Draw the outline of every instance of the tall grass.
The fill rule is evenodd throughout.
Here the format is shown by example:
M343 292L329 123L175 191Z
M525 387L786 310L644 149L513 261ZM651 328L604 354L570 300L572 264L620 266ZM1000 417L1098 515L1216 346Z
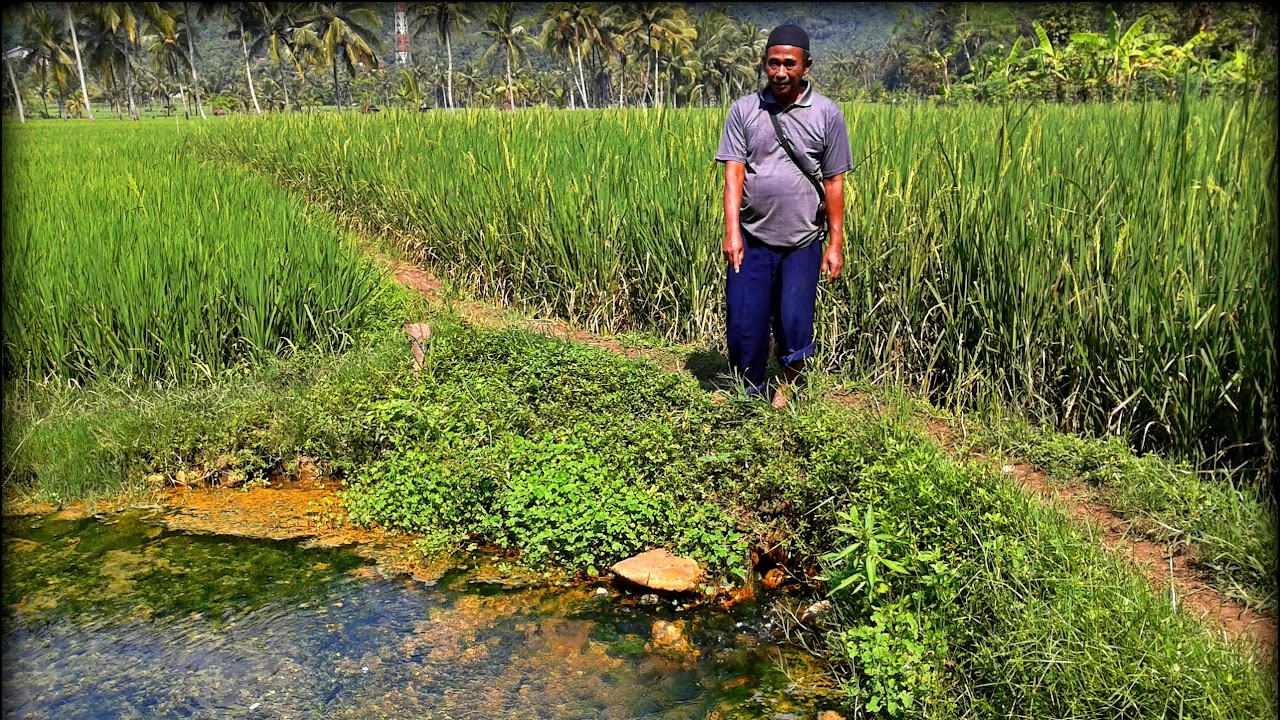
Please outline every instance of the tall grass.
M829 367L920 383L940 401L960 405L992 397L1065 430L1123 433L1139 447L1207 453L1266 465L1274 462L1276 358L1273 333L1276 292L1275 101L1246 99L1136 105L1021 107L846 106L856 166L846 177L846 275L820 294L821 360ZM612 332L640 328L681 340L722 341L721 169L712 159L723 118L722 110L554 112L348 115L232 121L197 137L197 146L216 157L258 166L367 223L402 232L410 255L474 286L487 296Z
M336 227L310 215L303 204L263 179L241 171L208 167L186 153L173 125L157 123L95 127L39 123L28 127L5 126L4 185L3 353L6 377L38 377L50 374L82 379L106 373L146 379L180 379L213 372L308 343L340 348L359 324L379 282L369 262L345 246Z

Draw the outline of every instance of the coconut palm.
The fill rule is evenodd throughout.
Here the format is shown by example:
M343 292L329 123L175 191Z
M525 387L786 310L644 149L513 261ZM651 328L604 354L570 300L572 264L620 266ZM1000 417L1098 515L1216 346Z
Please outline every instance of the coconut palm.
M605 68L608 58L618 51L613 42L614 32L619 24L621 9L616 5L601 6L597 4L587 4L583 6L577 20L582 33L583 50L589 53L593 81L591 94L598 104L605 103L610 84Z
M490 44L482 56L482 61L487 61L495 55L500 54L504 57L506 69L506 90L510 108L515 109L515 95L513 87L513 65L527 58L526 44L530 42L530 36L522 23L514 22L515 6L510 2L497 4L484 18L485 28L480 33L490 40Z
M676 3L664 2L647 2L643 3L627 3L626 7L631 19L628 26L632 31L646 39L650 55L654 82L650 105L656 106L660 101L660 58L662 49L667 48L673 53L696 38L696 29L690 24L688 12L684 7ZM646 93L650 65L646 64Z
M195 47L195 36L196 26L192 18L191 3L182 1L181 6L183 23L188 47L187 56L192 79L192 93L194 97L197 111L202 119L208 119L202 104L202 90L197 67L197 55ZM218 11L214 3L197 3L196 18L202 20L207 19Z
M98 3L95 9L104 30L110 31L115 37L111 43L103 46L116 54L124 70L124 87L129 115L132 120L139 120L133 90L134 80L134 56L141 42L143 20L135 4L127 2Z
M82 97L83 108L89 120L94 121L93 115L88 93L87 85L85 81L83 65L75 26L76 12L80 4L76 3L62 2L63 15L68 28L75 57Z
M184 117L189 117L186 89L183 79L185 70L191 67L191 60L182 44L175 15L168 12L156 3L150 3L146 9L149 23L154 32L147 35L148 40L147 47L158 77L162 71L176 84L183 105ZM165 87L166 99L171 95L171 88Z
M457 71L458 86L464 105L474 105L478 95L483 92L484 86L483 72L476 62L462 64L462 68Z
M470 19L465 13L463 4L454 2L433 2L429 3L409 3L406 8L410 18L410 28L415 39L429 29L434 29L439 42L443 43L447 56L446 83L446 107L452 108L456 107L453 94L453 75L452 36L454 31L461 32Z
M353 3L312 3L302 25L295 30L293 37L296 47L310 48L315 59L332 67L335 101L340 112L342 107L338 77L338 66L340 59L350 76L354 77L358 63L372 69L378 68L379 62L375 49L383 46L377 34L381 21L377 14L369 8Z
M584 107L590 107L583 68L583 59L584 47L588 42L588 25L592 24L592 20L599 17L599 10L581 3L557 2L548 4L544 10L544 20L540 38L543 49L553 55L562 55L567 56L571 70L576 65L578 75L574 79Z
M255 3L242 2L220 3L222 18L232 26L227 35L229 39L238 40L241 46L246 79L250 96L256 112L261 116L262 112L257 96L252 74L250 62L248 29L253 27L256 16Z
M29 70L38 85L43 106L44 117L49 117L47 99L51 82L60 91L68 84L74 63L65 50L66 36L59 24L49 12L34 3L26 3L22 12L22 22L21 45L30 51L21 61L21 65Z
M295 19L303 9L301 3L271 3L257 2L250 5L248 32L257 38L249 49L250 56L255 56L265 48L269 58L275 62L278 70L278 86L283 94L284 108L286 112L292 111L284 68L286 59L296 67L301 75L301 67L296 56L292 36L295 28L298 24Z
M553 58L564 57L569 67L572 68L578 43L578 34L571 8L572 3L559 2L546 5L542 13L543 20L541 32L536 38L539 46ZM584 107L589 107L584 84L580 85L570 70L571 84L580 92ZM572 94L570 94L570 104L572 105Z
M14 94L20 123L25 123L25 114L21 95L21 91L9 56L10 52L5 52L3 56L4 63Z
M94 4L82 18L82 26L85 44L85 54L88 64L95 70L101 79L110 102L120 118L124 116L124 102L121 98L121 85L117 63L127 51L122 42L123 38L119 29L118 16L105 4Z

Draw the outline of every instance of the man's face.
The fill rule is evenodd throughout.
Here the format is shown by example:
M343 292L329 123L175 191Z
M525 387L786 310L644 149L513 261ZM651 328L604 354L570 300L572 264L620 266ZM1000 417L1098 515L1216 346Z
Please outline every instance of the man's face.
M811 62L806 61L804 49L798 47L782 45L774 45L768 49L764 61L764 68L768 76L770 85L775 95L781 94L786 95L794 90L809 70Z

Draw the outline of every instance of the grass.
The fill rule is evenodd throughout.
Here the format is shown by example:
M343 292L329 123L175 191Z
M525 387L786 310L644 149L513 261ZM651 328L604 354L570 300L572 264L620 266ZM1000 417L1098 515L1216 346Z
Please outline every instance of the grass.
M298 453L315 457L345 477L347 520L418 532L440 547L480 538L517 551L527 564L549 563L588 572L659 542L696 557L724 578L746 570L745 543L769 540L784 547L796 572L811 564L824 576L839 618L818 634L851 707L876 708L879 717L1275 717L1274 680L1244 649L1215 638L1150 590L1140 576L1060 515L1026 498L1017 486L979 465L951 460L909 422L801 397L785 412L737 396L719 405L693 379L595 349L517 330L480 330L439 314L424 370L414 374L397 323L423 316L405 305L341 357L322 353L278 361L247 377L199 388L121 389L116 393L67 389L56 404L6 403L6 438L27 437L24 450L4 449L14 481L56 492L46 481L90 455L115 478L138 484L150 472L167 472L230 455L261 474ZM52 449L58 436L80 456L70 459Z
M337 226L263 179L238 170L206 166L183 151L182 136L164 122L119 124L93 128L52 123L18 127L6 123L4 253L3 359L6 376L37 378L53 375L82 382L104 374L144 381L191 380L311 344L343 349L353 331L369 320L367 312L380 281L370 261L357 254Z
M309 454L337 471L346 482L347 521L421 533L433 547L474 535L516 552L529 564L550 563L589 574L649 545L662 544L697 558L723 579L745 575L747 543L779 545L796 574L818 573L835 606L834 619L817 634L852 707L883 717L1276 717L1274 668L1264 667L1248 648L1223 641L1163 600L1130 568L1058 513L980 465L947 458L900 405L896 413L862 412L803 396L782 413L740 396L718 405L693 379L590 348L513 330L477 330L445 314L432 318L435 329L426 368L411 372L400 322L423 319L423 307L399 290L371 293L370 319L350 328L345 344L309 343L253 362L227 362L198 383L145 383L107 372L82 385L56 376L6 378L2 451L5 489L58 501L144 490L150 474L229 464L249 480ZM595 128L658 180L674 177L686 195L637 194L619 165L605 166L606 183L580 187L562 207L550 178L572 178L573 160L553 151L581 128L560 119L536 128L535 113L457 115L458 122L402 118L407 129L373 117L282 118L211 129L195 145L219 161L245 161L253 148L281 178L316 194L320 177L347 194L327 198L368 225L420 222L401 229L435 241L433 222L457 222L434 263L471 278L483 292L617 330L626 347L664 347L672 327L699 337L698 313L715 322L690 289L719 287L713 271L702 285L670 258L696 258L708 252L700 236L716 223L696 201L715 167L700 175L670 175L719 124L714 113L592 114ZM845 285L823 296L827 359L850 358L851 372L917 382L972 398L1048 402L1049 351L1014 395L1002 382L1029 367L1017 354L1005 369L985 368L1009 337L999 321L1027 331L1017 337L1065 348L1080 304L1035 306L1039 315L1018 316L1020 303L944 288L957 249L981 250L974 226L1004 229L1002 251L1025 239L988 196L958 200L927 164L955 151L986 147L964 142L965 117L891 114L853 119L863 138L889 138L888 127L907 120L908 148L878 168L886 193L864 194L855 206L872 212L884 243L915 242L926 231L920 255L879 247L882 263L861 258L865 298L886 297L857 321L871 346L890 352L874 364L857 360L849 332L835 330L858 305L839 305ZM1219 556L1223 576L1253 588L1275 558L1254 506L1222 489L1202 488L1177 466L1126 454L1122 447L992 428L981 440L1099 485ZM1186 269L1211 260L1246 276L1242 309L1221 332L1234 334L1235 350L1203 352L1263 388L1271 355L1251 355L1262 284L1238 256L1195 245L1206 237L1250 247L1245 226L1274 233L1274 208L1250 192L1256 177L1231 135L1249 111L1217 106L1118 109L1184 123L1181 137L1217 132L1239 170L1232 192L1205 202L1256 215L1224 235L1202 234L1192 196L1178 253L1156 255L1183 285L1160 284L1157 266L1142 266L1144 289L1184 304L1143 306L1161 325L1139 318L1119 335L1166 352L1201 279ZM1053 113L978 127L999 130L1002 178L1024 178L997 191L1036 188L1032 149L1065 132ZM471 196L425 194L432 183L522 181L512 204L530 213L504 219L465 210ZM960 389L951 383L939 338L966 339L977 331L981 346L956 350L975 362ZM380 185L409 149L438 153L413 182ZM1186 146L1180 152L1185 173L1153 180L1154 196L1216 164ZM444 173L441 149L472 138L465 151L485 171ZM1024 217L1058 218L1046 225L1063 242L1079 226L1072 212L1053 215L1042 197ZM976 254L956 266L987 288L1000 267ZM636 212L618 217L611 234L571 220L605 209ZM1001 259L1027 284L1044 278L1016 262L1042 257L1024 248ZM1114 272L1152 254L1110 247ZM925 296L972 295L972 303L907 306ZM1122 274L1071 297L1142 283ZM935 238L955 220L975 234ZM1230 382L1217 387L1231 403L1248 403ZM212 177L247 179L224 166L203 167ZM144 225L140 238L176 226Z
M847 175L846 276L820 294L820 357L825 366L921 386L938 405L971 407L989 397L1065 431L1118 434L1137 447L1213 458L1213 462L1269 467L1274 454L1276 360L1274 346L1276 213L1272 195L1275 113L1272 99L1095 106L922 108L857 105L845 109L858 166ZM391 113L237 120L201 129L194 142L203 154L256 167L370 227L395 231L409 255L494 300L611 333L644 332L714 347L721 341L720 169L711 159L722 121L722 110L663 112L603 110L579 113L463 111L449 114Z
M1197 563L1213 576L1213 585L1232 597L1274 613L1276 608L1277 548L1280 544L1274 509L1254 486L1222 472L1207 476L1185 463L1172 462L1151 454L1139 456L1117 440L1092 440L1029 426L1024 422L1008 421L979 425L973 445L1029 462L1044 469L1050 478L1066 482L1082 481L1099 491L1106 505L1126 517L1136 519L1135 528L1155 541L1190 544Z

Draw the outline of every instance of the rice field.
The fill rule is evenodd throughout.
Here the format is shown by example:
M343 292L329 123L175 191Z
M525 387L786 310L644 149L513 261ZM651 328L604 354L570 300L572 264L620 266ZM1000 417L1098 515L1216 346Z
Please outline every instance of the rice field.
M797 404L781 414L751 402L715 402L690 378L540 335L469 328L440 314L426 368L410 376L400 328L384 321L374 342L267 376L221 372L308 344L339 351L376 318L382 277L317 201L368 228L391 230L412 257L492 298L608 331L643 330L686 342L722 343L721 168L711 160L723 111L591 111L266 117L191 123L5 126L4 379L66 378L87 388L36 386L20 403L6 399L5 478L79 497L219 462L248 478L305 455L356 479L347 509L418 532L503 531L527 558L546 537L565 544L563 563L598 561L579 497L605 497L601 488L725 501L732 517L787 530L802 554L822 559L838 611L823 644L846 699L864 708L878 696L870 678L886 678L933 717L1275 717L1273 664L1206 629L1065 516L979 464L952 460L916 429L832 403ZM1073 428L1118 430L1147 445L1229 451L1259 464L1271 463L1274 431L1275 106L1200 101L1181 105L1008 108L845 107L858 166L848 177L847 276L821 294L822 365L866 377L923 384L936 396L963 406L992 398ZM1274 597L1272 537L1259 521L1203 547L1242 545L1212 561ZM620 527L673 527L673 515L621 501L599 515ZM92 386L100 375L160 381L213 378L178 388ZM728 542L705 513L688 523L708 546ZM1085 479L1089 458L1074 456L1073 474ZM1238 571L1244 554L1261 572Z
M966 407L991 399L1072 432L1118 432L1141 448L1192 452L1266 467L1274 464L1276 361L1274 346L1277 243L1274 99L1120 105L933 108L921 105L844 107L856 166L846 177L846 276L820 293L820 360L824 366L861 377L919 384L939 402ZM239 118L202 131L193 142L201 154L260 168L369 226L393 229L413 257L497 300L607 331L643 330L683 341L722 343L721 168L712 160L725 111L534 111Z
M5 165L3 357L6 377L40 378L51 375L79 381L104 375L147 380L181 380L204 376L306 344L341 349L364 322L380 281L370 262L345 243L338 228L265 179L246 172L208 166L189 153L175 125L160 122L140 125L39 123L19 128L5 125Z

